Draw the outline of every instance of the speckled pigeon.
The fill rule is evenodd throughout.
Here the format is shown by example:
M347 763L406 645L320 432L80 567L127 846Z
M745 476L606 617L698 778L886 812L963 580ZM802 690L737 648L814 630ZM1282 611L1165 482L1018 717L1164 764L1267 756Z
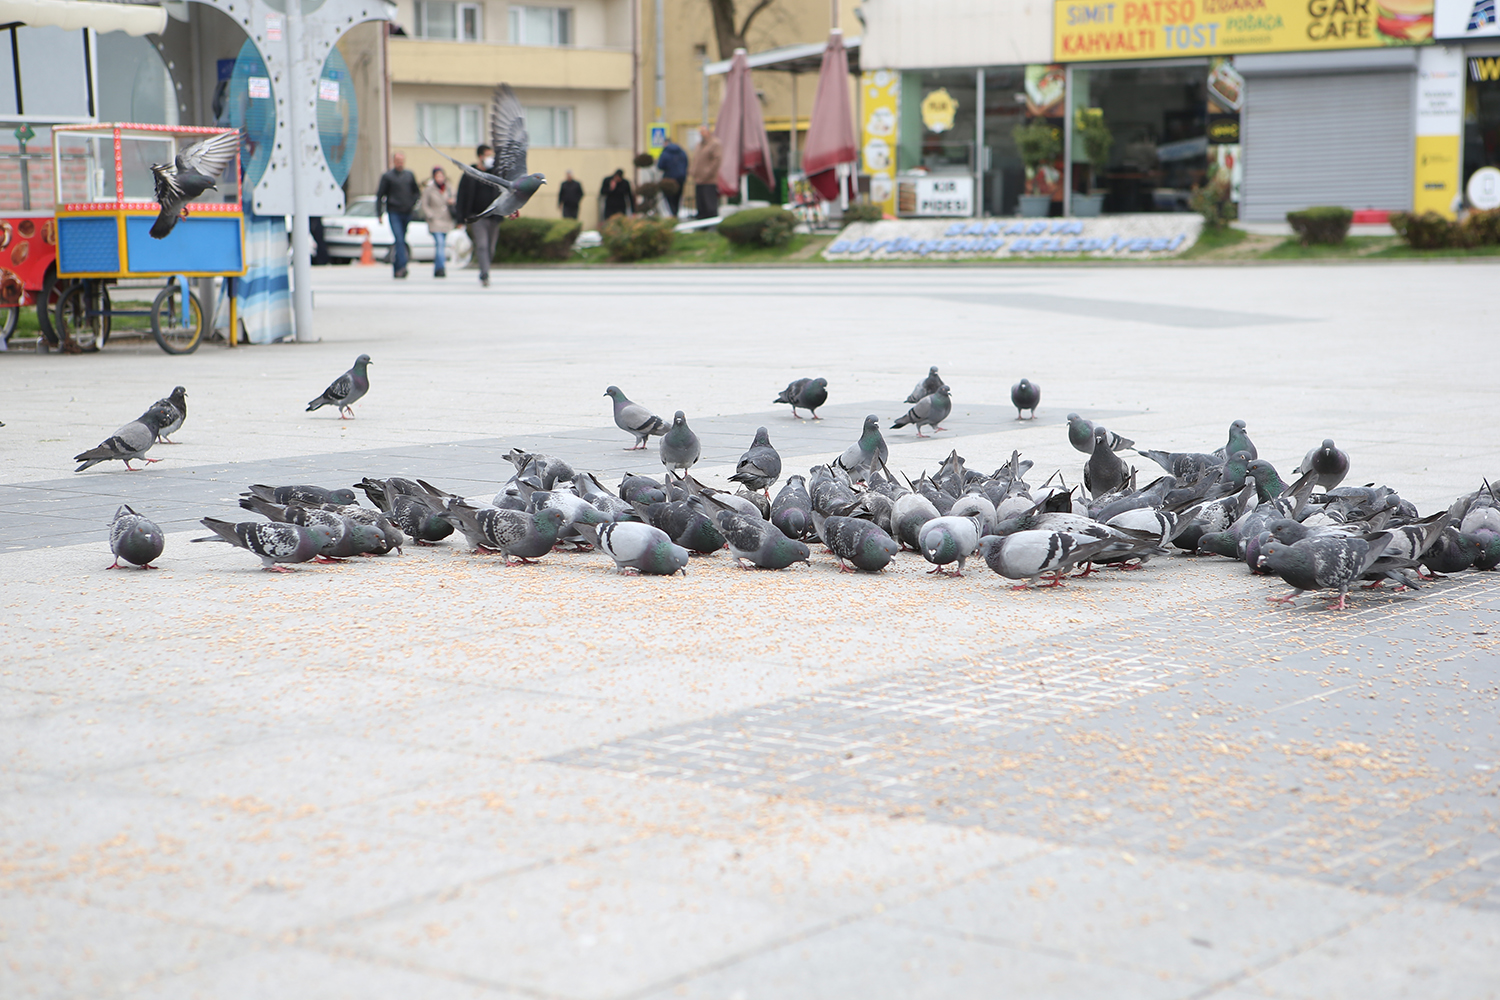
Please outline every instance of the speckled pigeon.
M290 567L280 564L305 563L318 555L320 548L329 544L331 537L327 529L320 526L308 528L299 525L273 522L249 522L231 523L212 518L205 518L200 522L216 533L213 537L193 539L194 542L222 541L247 550L261 557L264 570L272 572L291 572Z
M996 573L1008 579L1025 581L1012 589L1024 590L1045 575L1051 574L1049 587L1061 585L1065 576L1080 563L1091 560L1118 543L1113 539L1084 540L1069 533L1042 529L1030 529L1003 535L986 535L980 542L979 550L987 565Z
M786 568L796 562L809 562L810 550L804 542L789 538L773 525L766 521L747 517L730 511L720 511L714 515L715 524L735 558L756 568L777 570Z
M944 430L939 424L951 413L952 405L950 394L950 387L945 384L931 394L922 398L903 416L894 421L890 428L897 429L910 425L915 425L918 437L924 437L920 430L924 426L932 426L936 432Z
M676 543L696 553L711 554L725 547L725 540L710 517L704 511L697 500L679 500L668 503L634 504L635 508L644 522L661 529Z
M121 505L116 512L110 526L110 548L116 558L114 563L105 569L123 568L120 563L122 559L143 569L154 569L148 564L160 556L164 549L164 534L158 525L137 513L127 505Z
M351 505L356 503L356 496L351 489L330 490L314 485L303 484L271 487L266 485L257 484L249 487L245 495L255 496L277 504L301 503L307 505L317 505L327 503Z
M360 354L356 360L352 368L332 382L321 395L308 403L305 411L310 412L327 405L336 405L339 411L341 420L353 418L352 404L365 396L369 388L367 366L372 363L368 354Z
M820 420L816 413L816 409L824 405L828 398L826 378L803 378L792 381L772 402L790 404L794 418L802 419L796 411L800 408L809 410L813 420Z
M767 428L759 427L749 448L741 457L734 474L729 477L730 481L738 482L753 490L760 490L768 494L769 487L779 479L782 465L779 454L769 441Z
M1017 411L1017 420L1023 419L1022 414L1023 409L1031 411L1031 419L1035 419L1035 411L1040 402L1041 391L1039 386L1030 382L1027 378L1023 378L1011 388L1011 400Z
M789 538L799 540L805 538L812 527L812 501L806 486L806 480L801 475L790 475L772 502L769 521Z
M566 515L558 509L544 509L533 512L503 510L493 507L477 508L458 500L449 500L440 514L464 534L476 551L483 550L498 552L503 555L505 565L512 565L512 559L526 564L549 552L556 543Z
M166 444L175 444L167 437L181 428L187 415L186 396L185 388L181 386L176 386L170 395L157 401L154 406L158 408L168 408L175 413L175 417L159 429L157 435L157 443Z
M842 572L851 572L846 563L858 570L873 572L882 570L900 550L898 544L874 523L859 518L834 516L824 519L819 529L821 539L835 557Z
M1287 603L1309 590L1335 588L1339 590L1339 601L1329 608L1345 609L1349 586L1363 576L1381 555L1391 541L1390 533L1381 532L1359 537L1332 535L1312 536L1290 545L1275 541L1264 544L1260 560L1261 565L1275 573L1294 589L1289 593L1268 598L1272 603Z
M120 427L113 435L94 448L74 456L74 460L83 463L74 471L81 472L106 461L121 460L129 471L138 471L129 464L134 459L150 464L160 460L146 458L145 454L155 443L159 429L172 419L173 413L168 408L154 405L137 419Z

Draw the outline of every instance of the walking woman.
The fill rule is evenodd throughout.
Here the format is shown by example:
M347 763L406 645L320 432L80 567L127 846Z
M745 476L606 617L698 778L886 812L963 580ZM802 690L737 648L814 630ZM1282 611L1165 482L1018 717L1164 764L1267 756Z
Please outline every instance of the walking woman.
M435 243L434 262L434 278L446 278L445 253L447 236L455 227L452 211L454 193L448 184L445 172L441 167L433 167L431 178L423 185L421 196L421 208Z

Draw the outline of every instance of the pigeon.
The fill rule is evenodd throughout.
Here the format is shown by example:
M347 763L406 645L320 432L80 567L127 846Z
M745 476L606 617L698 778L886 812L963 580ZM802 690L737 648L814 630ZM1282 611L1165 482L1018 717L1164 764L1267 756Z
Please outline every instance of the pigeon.
M938 366L932 366L924 379L918 382L912 392L903 402L910 403L917 403L923 398L937 391L943 384L943 379L938 375Z
M1095 425L1095 446L1084 469L1084 484L1094 498L1101 497L1120 489L1130 478L1130 472L1127 466L1107 445L1109 433L1104 427Z
M1017 409L1017 420L1023 419L1022 410L1031 410L1031 419L1035 419L1035 410L1039 403L1041 396L1040 387L1032 383L1027 378L1023 378L1011 388L1011 402Z
M993 502L982 494L970 493L958 498L945 516L978 517L983 535L998 522L997 510Z
M168 439L168 435L177 431L184 423L186 416L186 393L184 387L177 385L169 396L157 401L154 407L170 407L176 414L175 419L159 429L157 433L157 443L168 444L175 444Z
M576 471L563 459L543 454L523 451L519 448L512 448L505 457L517 468L517 477L534 476L539 479L544 490L552 490L559 480L570 482L576 478Z
M187 203L208 190L217 190L215 181L234 157L240 146L241 134L236 130L215 135L182 149L170 164L151 164L150 169L154 177L155 195L161 209L150 230L150 237L161 240L171 233L179 218L188 216Z
M1242 451L1248 453L1250 459L1259 458L1255 447L1249 439L1245 420L1235 420L1231 424L1226 445L1217 450L1214 454L1221 460Z
M920 551L920 532L922 527L930 521L943 516L931 500L917 492L911 492L897 499L891 513L892 534L902 546L916 551Z
M1044 575L1051 574L1048 588L1062 585L1064 577L1081 562L1089 561L1118 543L1110 538L1083 540L1069 533L1042 528L1019 531L1003 535L987 535L981 539L979 550L987 565L996 573L1009 579L1025 581L1012 589L1025 590Z
M944 574L946 565L956 562L957 568L951 575L961 577L966 559L978 550L982 527L978 516L944 516L929 521L920 529L919 550L925 560L934 566L930 574Z
M845 564L852 564L855 569L871 572L881 571L899 551L899 545L873 522L851 517L834 516L824 519L819 529L820 538L836 558L841 572L853 572Z
M313 485L294 485L273 487L259 484L250 486L245 495L254 496L270 502L283 505L297 503L312 506L330 503L346 506L356 504L356 497L351 489L330 490Z
M889 449L880 432L879 417L873 413L865 418L860 438L845 451L833 464L846 472L856 481L864 479L877 465L884 466L888 458Z
M1263 547L1259 563L1278 575L1294 589L1290 593L1268 598L1272 603L1287 604L1307 590L1338 588L1339 599L1336 605L1329 605L1330 609L1345 610L1349 584L1360 579L1379 558L1391 541L1390 533L1380 532L1358 537L1331 535L1312 536L1290 545L1272 540Z
M624 450L638 450L645 449L649 436L665 434L668 424L643 405L630 401L617 386L610 385L603 394L611 397L613 401L614 421L619 428L633 435L637 441L632 447Z
M116 512L110 525L110 548L116 558L114 563L105 569L123 568L120 563L122 559L143 569L154 569L148 564L160 556L164 549L164 534L158 525L137 513L127 505L121 505Z
M711 554L723 548L726 542L710 517L704 513L697 500L680 500L668 503L636 504L636 510L643 521L666 532L675 543L700 554Z
M321 548L329 544L331 536L327 528L320 526L308 528L299 525L274 522L249 522L231 523L212 518L205 518L200 522L216 533L212 537L193 539L194 542L223 541L254 553L262 559L264 570L271 572L291 572L291 568L282 564L307 562L317 556Z
M773 402L790 404L794 418L802 419L796 411L800 408L809 410L813 420L820 420L815 410L825 404L827 399L827 380L823 378L801 378L790 383Z
M949 385L944 384L931 394L922 398L902 417L893 422L892 429L897 429L910 425L915 425L918 438L924 437L920 430L924 425L933 427L935 432L945 430L938 424L951 413L952 407Z
M779 454L771 444L766 427L759 427L749 448L740 458L735 474L729 477L730 481L742 483L749 489L762 491L769 495L769 486L775 483L781 475L781 460Z
M322 504L319 509L338 514L354 524L369 526L377 529L379 539L370 554L385 555L393 550L400 554L405 539L402 531L394 525L387 514L381 511L350 505ZM440 522L450 533L452 528L444 522Z
M120 427L112 436L94 448L74 456L74 461L82 462L75 471L82 472L105 461L122 460L129 471L139 471L130 465L131 460L140 460L150 465L161 460L145 458L145 454L155 443L159 429L172 420L173 414L168 408L154 405L137 419Z
M622 480L618 493L620 498L627 503L655 503L666 502L667 496L663 484L647 477L627 473Z
M806 487L806 480L801 475L790 475L773 501L768 520L788 538L799 540L806 537L812 525L812 501Z
M1348 455L1336 447L1333 439L1325 439L1319 447L1311 450L1307 453L1297 471L1300 475L1313 477L1314 484L1321 487L1326 491L1338 487L1348 474L1350 464Z
M1432 574L1450 574L1457 573L1474 565L1482 554L1479 538L1464 533L1449 525L1420 556L1420 563Z
M305 411L311 412L325 405L337 405L341 419L353 418L352 404L363 398L369 388L367 366L372 363L369 355L361 354L356 360L353 367L330 384L320 396L309 402ZM349 411L346 417L345 410Z
M1171 453L1150 449L1135 449L1137 453L1153 461L1180 482L1193 482L1209 471L1223 466L1225 460L1220 456L1204 453Z
M294 503L283 506L267 502L257 497L251 496L240 499L240 507L266 517L273 522L296 524L310 528L315 526L327 529L329 536L328 542L319 545L318 561L339 561L352 556L375 551L384 545L383 532L370 525L356 524L335 511L324 510L322 506L306 506Z
M525 127L525 113L512 88L505 82L496 87L492 99L490 121L491 145L494 158L492 167L486 171L464 163L438 150L424 136L423 141L474 180L499 189L500 193L483 211L463 221L467 224L484 217L515 218L546 181L544 174L527 172L529 137Z
M503 510L493 507L477 508L457 499L451 499L439 515L453 523L457 529L463 532L475 549L499 552L504 556L505 565L513 565L512 558L527 564L550 551L555 544L566 515L559 509L544 509L533 512Z
M683 474L699 460L701 447L697 436L688 425L683 411L679 410L675 412L671 427L663 434L658 446L660 460L669 472L675 470Z
M689 556L688 550L674 543L665 532L648 524L626 521L617 521L597 526L581 525L580 529L585 536L614 561L618 572L632 571L644 575L671 575L680 571L685 575Z
M1067 417L1069 442L1075 449L1085 454L1091 454L1094 446L1094 424L1075 413L1069 413ZM1107 444L1110 450L1117 452L1134 448L1135 442L1112 432L1108 438Z
M803 541L791 539L769 522L751 518L729 511L719 511L714 517L716 527L723 536L734 558L755 568L777 570L786 568L796 562L809 562L810 550Z

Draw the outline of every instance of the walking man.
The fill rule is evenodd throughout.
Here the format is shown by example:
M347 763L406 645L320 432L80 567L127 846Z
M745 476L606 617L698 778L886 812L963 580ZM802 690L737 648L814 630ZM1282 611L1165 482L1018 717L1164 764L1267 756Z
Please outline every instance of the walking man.
M558 203L564 218L571 219L577 219L579 214L579 207L584 194L581 184L574 177L573 173L570 169L566 174L566 178L559 188Z
M376 209L378 222L388 212L394 239L392 250L393 277L403 279L407 277L408 253L406 242L406 232L413 210L420 200L420 191L414 174L405 169L405 158L403 152L397 151L392 155L392 169L383 174L378 184Z
M459 218L474 220L469 225L474 257L479 265L481 286L488 287L490 270L501 220L492 216L481 219L473 218L491 204L499 192L498 188L473 179L466 174L460 179L455 201ZM490 170L494 163L491 147L483 144L476 148L477 162L473 165L481 170Z
M669 138L658 157L656 166L664 181L669 180L674 181L672 185L662 183L661 188L670 209L670 214L674 219L678 217L683 189L687 179L689 161L686 153L682 147Z
M691 176L695 186L698 219L715 218L718 214L719 194L717 180L723 156L722 145L715 135L706 127L701 127L699 131L702 140L691 163Z

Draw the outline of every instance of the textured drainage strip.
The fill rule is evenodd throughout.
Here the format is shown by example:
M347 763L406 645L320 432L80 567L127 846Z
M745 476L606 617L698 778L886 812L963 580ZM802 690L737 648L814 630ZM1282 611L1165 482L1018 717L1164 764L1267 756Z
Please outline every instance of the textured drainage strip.
M1258 592L1202 606L1202 617L1163 613L1078 631L969 662L926 666L554 756L554 762L823 801L1094 846L1158 852L1395 893L1418 891L1473 906L1500 909L1500 748L1493 739L1500 702L1500 639L1488 636L1500 598L1500 580L1490 574L1469 574L1428 585L1417 599L1361 594L1356 611L1324 612L1320 603L1288 610L1264 608Z

